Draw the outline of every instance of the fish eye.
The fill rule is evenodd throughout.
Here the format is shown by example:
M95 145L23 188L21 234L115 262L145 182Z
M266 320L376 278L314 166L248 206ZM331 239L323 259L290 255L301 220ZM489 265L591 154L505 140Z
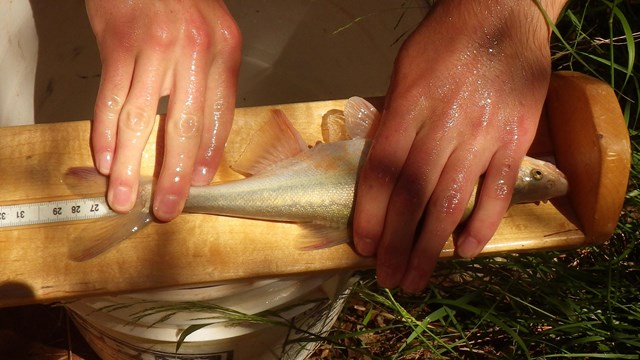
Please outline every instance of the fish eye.
M544 175L544 173L542 170L535 168L530 171L530 174L533 179L538 181L543 179Z

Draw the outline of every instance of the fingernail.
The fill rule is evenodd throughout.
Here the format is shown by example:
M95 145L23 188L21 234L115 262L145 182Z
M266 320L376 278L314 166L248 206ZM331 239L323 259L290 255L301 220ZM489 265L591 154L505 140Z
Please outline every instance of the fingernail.
M481 249L479 249L480 245L478 241L474 238L469 236L461 240L456 249L459 256L466 258L472 258L478 255Z
M112 208L116 211L125 212L130 210L135 200L132 195L132 188L124 185L120 185L113 190L111 194L109 203Z
M197 186L201 186L208 185L211 181L212 176L212 172L208 167L204 166L199 166L194 169L191 180L193 185Z
M96 160L97 160L97 169L101 174L105 175L109 175L112 162L112 157L111 152L107 151L98 156Z
M179 199L176 195L167 195L157 198L154 202L153 210L155 217L162 221L169 221L175 218L179 213L181 209L182 205Z
M356 237L355 245L356 243L356 249L361 256L369 257L375 255L377 249L377 245L375 241L369 238L365 237Z

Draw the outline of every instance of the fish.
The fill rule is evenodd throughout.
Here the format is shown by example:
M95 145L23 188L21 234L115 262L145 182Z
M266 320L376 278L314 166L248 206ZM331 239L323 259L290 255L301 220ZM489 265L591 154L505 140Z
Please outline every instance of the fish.
M284 113L277 109L271 110L271 117L247 146L240 158L231 168L247 177L242 179L191 188L183 212L296 223L305 229L300 248L308 250L324 248L351 241L351 225L358 174L367 156L380 115L376 108L362 98L353 97L346 102L344 111L333 113L323 120L323 133L334 142L318 142L315 146L309 147ZM70 255L74 261L86 261L108 250L154 221L151 209L152 181L146 181L140 188L135 207L128 213L114 216L102 221L102 231L89 231L95 235ZM551 162L525 157L520 166L511 204L543 201L565 195L568 190L567 178ZM103 181L95 171L73 167L66 174L75 181ZM481 180L479 179L461 222L468 218L473 210Z

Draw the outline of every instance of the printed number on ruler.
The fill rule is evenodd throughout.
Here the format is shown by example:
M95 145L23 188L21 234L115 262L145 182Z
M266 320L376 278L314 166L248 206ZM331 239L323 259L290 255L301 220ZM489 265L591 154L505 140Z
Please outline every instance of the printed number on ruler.
M103 196L95 198L86 198L46 202L0 206L0 228L60 222L94 219L116 214L109 208Z

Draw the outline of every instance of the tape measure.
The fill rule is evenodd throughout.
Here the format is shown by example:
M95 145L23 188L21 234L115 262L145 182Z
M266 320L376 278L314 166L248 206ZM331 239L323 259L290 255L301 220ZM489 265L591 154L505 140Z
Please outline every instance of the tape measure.
M93 198L86 198L34 203L0 206L0 228L63 222L94 219L115 215L116 213L109 208L104 197L95 197Z

